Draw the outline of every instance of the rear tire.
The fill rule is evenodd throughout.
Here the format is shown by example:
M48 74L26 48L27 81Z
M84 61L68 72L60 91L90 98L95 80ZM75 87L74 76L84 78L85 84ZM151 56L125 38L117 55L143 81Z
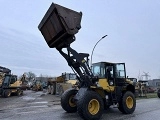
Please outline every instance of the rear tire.
M58 89L59 96L63 96L62 95L64 92L63 87L60 85Z
M51 92L51 86L49 84L47 89L48 93L49 95Z
M85 119L86 120L99 120L102 116L104 108L104 104L103 100L100 95L93 91L86 91L80 98L77 102L77 111L81 118Z
M55 95L56 91L56 84L54 82L53 85L51 85L50 89L51 87L51 94L54 95Z
M9 90L4 90L4 93L3 94L5 98L12 96L11 95L11 91Z
M111 105L104 105L104 109L107 110L109 109Z
M136 101L135 97L133 93L129 91L125 92L121 99L121 102L120 100L118 108L122 113L126 114L130 114L134 112L135 110L136 105Z
M61 105L64 110L69 113L72 113L77 111L77 106L73 99L75 95L76 95L78 91L75 89L70 89L66 90L62 95L61 100Z
M2 97L4 97L4 89L2 92Z
M19 96L23 94L23 91L19 89L18 89L16 93L17 96Z
M160 88L157 92L157 96L160 98Z
M139 91L137 90L135 90L135 97L138 98L139 96Z

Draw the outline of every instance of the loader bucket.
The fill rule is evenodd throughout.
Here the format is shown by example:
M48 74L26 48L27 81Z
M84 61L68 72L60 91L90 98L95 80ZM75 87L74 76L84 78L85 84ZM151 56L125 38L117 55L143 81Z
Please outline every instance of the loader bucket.
M73 39L75 34L79 32L77 31L81 28L80 21L81 23L82 14L81 12L77 12L59 5L52 3L50 7L44 16L40 23L38 27L42 34L45 40L50 48L57 48L61 47L62 48L66 46L66 44L70 44L75 40Z

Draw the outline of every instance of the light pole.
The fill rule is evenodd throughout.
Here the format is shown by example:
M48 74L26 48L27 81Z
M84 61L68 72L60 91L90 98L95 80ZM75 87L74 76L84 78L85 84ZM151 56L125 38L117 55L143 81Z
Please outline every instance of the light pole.
M92 65L92 58L94 50L97 44L103 39L107 36L109 35L104 35L95 45L93 48L91 55L91 57L90 68Z

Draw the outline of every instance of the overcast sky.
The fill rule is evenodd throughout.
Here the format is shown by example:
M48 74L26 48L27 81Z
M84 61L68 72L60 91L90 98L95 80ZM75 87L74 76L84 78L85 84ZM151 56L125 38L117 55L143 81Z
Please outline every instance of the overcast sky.
M143 72L149 72L150 79L160 78L160 55L159 51L160 45L160 0L113 0L88 0L84 1L76 0L0 0L0 47L0 66L6 67L11 69L14 74L20 75L24 72L32 71L38 76L41 74L45 75L54 76L60 75L63 72L71 72L71 68L68 65L64 58L60 55L56 49L49 48L39 30L38 31L38 26L41 20L48 9L52 2L56 3L74 10L83 13L81 25L82 27L79 32L76 36L76 41L71 45L75 50L79 52L83 52L91 54L93 48L96 42L103 36L107 34L108 36L100 42L97 46L94 51L93 58L93 62L103 61L116 62L125 62L126 64L127 75L130 77L138 77L139 73L144 74Z

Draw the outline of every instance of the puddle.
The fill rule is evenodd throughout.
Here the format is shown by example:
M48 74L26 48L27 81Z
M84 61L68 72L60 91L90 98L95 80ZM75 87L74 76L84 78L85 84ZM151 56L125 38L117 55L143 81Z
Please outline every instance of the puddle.
M43 99L41 98L36 98L39 99Z
M35 98L33 97L25 96L23 97L22 98L22 99L27 100L35 100Z
M41 108L48 107L48 105L43 105L39 106L29 106L32 108Z
M31 106L22 107L18 108L14 108L14 112L16 110L21 110L21 112L27 111L31 109L33 111L32 107L33 108L45 108L49 106L47 105L34 106L33 105ZM13 110L13 109L12 108L12 110Z
M45 101L42 101L40 102L33 102L28 104L45 104L49 102Z
M5 113L5 110L0 110L0 113Z

